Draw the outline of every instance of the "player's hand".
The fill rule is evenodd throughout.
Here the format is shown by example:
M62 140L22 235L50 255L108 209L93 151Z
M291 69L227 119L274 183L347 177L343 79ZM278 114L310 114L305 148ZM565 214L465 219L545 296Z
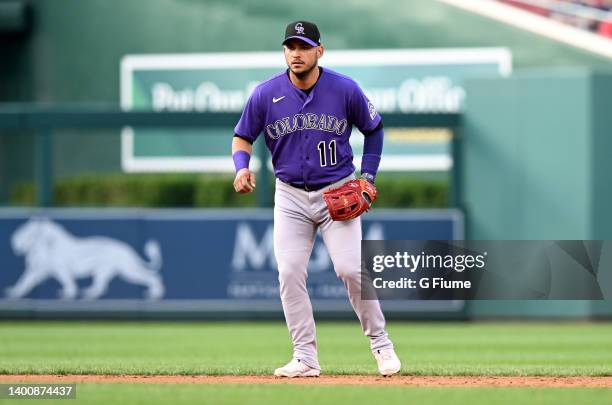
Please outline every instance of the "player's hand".
M248 193L253 191L256 186L256 182L255 173L251 171L247 168L244 168L237 172L233 185L236 192L241 193Z
M361 178L366 180L373 185L375 184L375 176L369 173L365 172L361 174Z

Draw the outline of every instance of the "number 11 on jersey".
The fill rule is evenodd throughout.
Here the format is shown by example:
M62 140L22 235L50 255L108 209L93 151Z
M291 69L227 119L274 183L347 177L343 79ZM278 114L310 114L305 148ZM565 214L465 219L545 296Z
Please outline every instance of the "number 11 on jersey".
M327 166L326 145L326 141L320 141L317 146L319 152L320 162L321 167ZM330 158L330 166L334 166L337 162L336 155L336 140L331 140L328 145Z

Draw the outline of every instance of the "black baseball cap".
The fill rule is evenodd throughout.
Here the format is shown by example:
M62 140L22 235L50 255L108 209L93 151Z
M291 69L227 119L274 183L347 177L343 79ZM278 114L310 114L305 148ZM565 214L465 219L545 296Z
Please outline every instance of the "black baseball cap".
M284 45L287 41L294 38L299 39L307 43L312 46L316 46L320 45L320 34L317 26L313 23L306 21L300 20L302 21L296 21L288 24L285 31L285 38L282 44Z

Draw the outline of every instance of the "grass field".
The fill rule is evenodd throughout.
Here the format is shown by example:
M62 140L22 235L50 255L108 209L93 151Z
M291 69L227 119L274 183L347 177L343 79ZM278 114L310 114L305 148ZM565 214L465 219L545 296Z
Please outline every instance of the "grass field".
M0 327L0 374L202 374L269 375L273 369L289 360L292 348L283 322L251 323L247 322L153 323L113 322L1 322ZM527 375L560 376L584 375L595 376L612 375L612 324L589 323L395 323L387 325L403 364L402 375ZM494 398L496 403L551 403L612 402L612 390L588 388L430 388L418 387L253 385L83 384L78 387L79 402L88 403L193 403L197 402L222 403L292 403L362 403L366 401L437 403L450 399L455 403L487 403ZM324 374L376 374L375 363L357 322L328 323L320 322L317 326L320 361Z
M268 374L291 358L291 346L286 326L281 322L251 323L104 323L61 322L12 323L2 322L0 326L0 374L29 373L164 374ZM402 372L406 374L429 375L612 375L612 324L472 323L389 323L388 330L403 364ZM317 329L320 363L325 374L376 374L375 362L368 348L368 343L357 322L319 323Z

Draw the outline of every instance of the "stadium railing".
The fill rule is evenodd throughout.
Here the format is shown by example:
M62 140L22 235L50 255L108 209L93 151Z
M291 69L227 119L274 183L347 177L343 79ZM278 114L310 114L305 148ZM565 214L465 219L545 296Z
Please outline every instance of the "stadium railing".
M41 106L29 104L0 105L0 129L26 130L35 131L37 140L35 167L37 190L37 204L42 207L53 207L53 154L52 150L54 131L58 129L139 127L143 128L162 127L233 127L240 117L238 113L182 112L124 111L117 108L106 108L78 106ZM450 176L450 207L460 208L461 196L461 162L460 145L462 136L461 131L461 113L383 113L383 117L385 128L450 128L453 134L451 143L452 165ZM269 205L269 182L267 177L271 174L266 170L261 170L256 204L261 207ZM262 162L267 152L263 142L256 142L255 152Z

